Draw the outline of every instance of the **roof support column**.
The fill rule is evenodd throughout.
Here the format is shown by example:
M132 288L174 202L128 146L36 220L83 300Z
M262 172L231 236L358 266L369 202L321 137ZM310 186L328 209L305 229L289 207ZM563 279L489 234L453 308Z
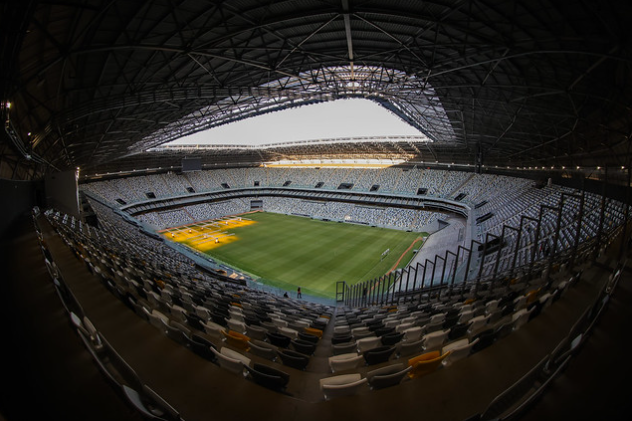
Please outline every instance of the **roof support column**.
M352 80L355 79L353 63L354 58L352 38L351 31L350 21L349 4L348 0L342 0L343 16L345 27L345 31L348 49L348 54L350 63L351 75Z

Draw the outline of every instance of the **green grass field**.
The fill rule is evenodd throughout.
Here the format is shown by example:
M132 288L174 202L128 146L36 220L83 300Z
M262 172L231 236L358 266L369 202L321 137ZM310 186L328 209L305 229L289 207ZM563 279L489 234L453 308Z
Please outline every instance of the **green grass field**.
M300 286L304 294L333 298L337 280L352 284L384 275L421 233L408 232L343 223L319 221L307 218L269 213L255 213L244 216L254 220L256 224L228 229L238 239L205 252L211 256L243 271L262 278L265 283L293 292ZM405 266L413 255L409 251L398 266ZM381 261L381 253L390 247L390 254ZM421 247L419 242L414 248Z

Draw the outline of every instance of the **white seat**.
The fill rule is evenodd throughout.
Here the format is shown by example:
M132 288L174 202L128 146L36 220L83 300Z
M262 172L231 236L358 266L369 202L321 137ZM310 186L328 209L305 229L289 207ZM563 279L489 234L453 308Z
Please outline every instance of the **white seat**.
M464 323L468 323L473 317L473 313L471 310L467 310L465 311L461 311L460 316L458 323L460 324Z
M243 309L240 307L235 305L231 305L229 309L228 310L229 314L235 313L239 314L243 314Z
M446 367L459 360L464 358L470 354L472 347L479 341L479 337L470 343L468 339L464 338L456 341L447 345L443 347L441 353L442 355L450 351L450 354L441 362Z
M95 351L101 351L104 347L98 332L87 316L84 316L82 320L78 315L72 312L70 314L72 322L83 335L88 339L90 344Z
M358 350L359 353L362 353L366 351L377 347L381 345L381 339L378 337L365 337L367 338L362 338L357 340L356 343Z
M333 356L328 358L328 362L331 370L333 373L337 372L356 368L362 364L364 360L364 357L355 353L347 353Z
M353 339L358 340L363 338L375 336L376 335L367 328L366 330L362 330L354 333L352 332Z
M298 339L298 331L294 329L287 327L279 327L278 332L293 339Z
M488 314L489 314L495 311L498 307L499 301L497 300L492 300L488 302L487 302L485 306L485 313Z
M243 314L241 313L229 310L229 313L230 319L237 321L244 322L245 320Z
M541 310L543 310L547 308L552 302L552 294L548 293L546 293L539 298L539 301L541 306Z
M171 326L176 328L180 330L180 331L184 333L189 337L191 337L191 330L189 326L179 322L175 321L172 320L170 323Z
M409 322L405 323L402 323L395 327L396 332L403 332L410 328L411 328L415 327L413 323Z
M447 337L450 330L448 328L447 330L437 331L424 335L424 351L428 351L437 349L441 347Z
M195 308L196 312L197 315L204 320L208 320L211 318L209 310L204 307L200 306L196 306Z
M470 326L468 330L468 333L473 334L477 333L480 330L485 327L490 316L491 315L481 315L475 317L471 319L470 324Z
M320 387L326 399L330 399L336 397L356 394L367 382L367 378L362 378L358 372L353 374L349 374L320 379Z
M149 320L152 325L162 331L164 329L164 325L168 325L169 323L169 318L158 310L154 309L148 316L149 316Z
M204 321L206 322L202 322L202 326L203 326L206 333L210 336L214 337L221 338L221 331L225 329L220 325L214 322L210 321Z
M368 333L370 335L371 333L368 328L369 327L362 326L364 327L359 327L351 329L351 333L354 338L358 339L357 335L360 335L360 337L366 337Z
M286 327L288 326L288 322L284 320L272 318L272 323L276 326L280 328L281 327Z
M533 310L536 307L533 307L529 310L523 308L519 310L512 315L512 320L513 330L516 330L528 322L530 314Z
M404 335L403 339L406 341L411 342L415 341L421 338L421 337L423 333L423 328L416 326L417 327L412 327L403 331Z
M211 348L212 352L214 353L216 357L220 367L225 369L228 371L237 375L243 375L243 364L242 360L230 357L220 352L213 348Z
M430 321L430 323L442 323L445 319L446 313L439 313L431 316Z
M523 309L526 305L526 296L523 295L518 297L513 300L514 310L515 311Z
M246 329L246 324L241 321L232 318L227 320L227 324L229 329L236 332L243 334L245 333Z
M172 319L185 323L187 322L186 315L187 315L187 311L182 307L177 305L172 305L170 309Z
M463 314L463 312L470 311L472 311L472 304L462 304L460 307L460 313Z
M251 361L250 358L249 358L242 354L236 351L226 347L222 347L220 351L222 355L224 355L230 358L236 359L240 360L243 364L249 366Z
M338 334L346 333L350 333L351 331L348 325L342 325L340 326L335 326L334 329L334 333L340 333Z
M294 324L301 327L302 328L306 328L310 326L310 322L307 321L302 319L300 319L294 321Z
M391 320L387 320L384 324L384 326L388 328L391 327L395 327L399 325L400 323L401 322L397 319L393 319Z

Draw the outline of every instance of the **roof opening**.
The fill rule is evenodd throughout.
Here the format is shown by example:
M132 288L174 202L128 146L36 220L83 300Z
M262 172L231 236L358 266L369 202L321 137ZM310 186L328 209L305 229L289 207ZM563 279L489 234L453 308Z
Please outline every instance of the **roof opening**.
M392 112L370 100L355 98L350 98L308 105L264 114L189 135L168 143L166 145L196 144L201 145L263 145L319 139L332 139L361 137L421 135L419 131L402 120Z

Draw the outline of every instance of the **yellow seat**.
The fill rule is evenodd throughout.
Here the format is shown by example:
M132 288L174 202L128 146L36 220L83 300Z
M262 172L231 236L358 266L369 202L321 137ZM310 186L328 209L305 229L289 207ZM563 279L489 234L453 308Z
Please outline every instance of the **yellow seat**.
M445 358L450 355L451 351L449 351L441 355L440 351L432 351L413 358L408 361L408 365L412 366L412 370L408 373L409 378L413 379L422 377L436 370L440 366Z
M250 347L250 338L247 336L237 332L231 330L227 331L222 329L222 333L226 340L227 344L231 345L232 347L246 351L248 351Z
M323 334L323 331L320 329L313 328L307 327L308 328L304 328L304 332L318 337L319 338L321 338Z

